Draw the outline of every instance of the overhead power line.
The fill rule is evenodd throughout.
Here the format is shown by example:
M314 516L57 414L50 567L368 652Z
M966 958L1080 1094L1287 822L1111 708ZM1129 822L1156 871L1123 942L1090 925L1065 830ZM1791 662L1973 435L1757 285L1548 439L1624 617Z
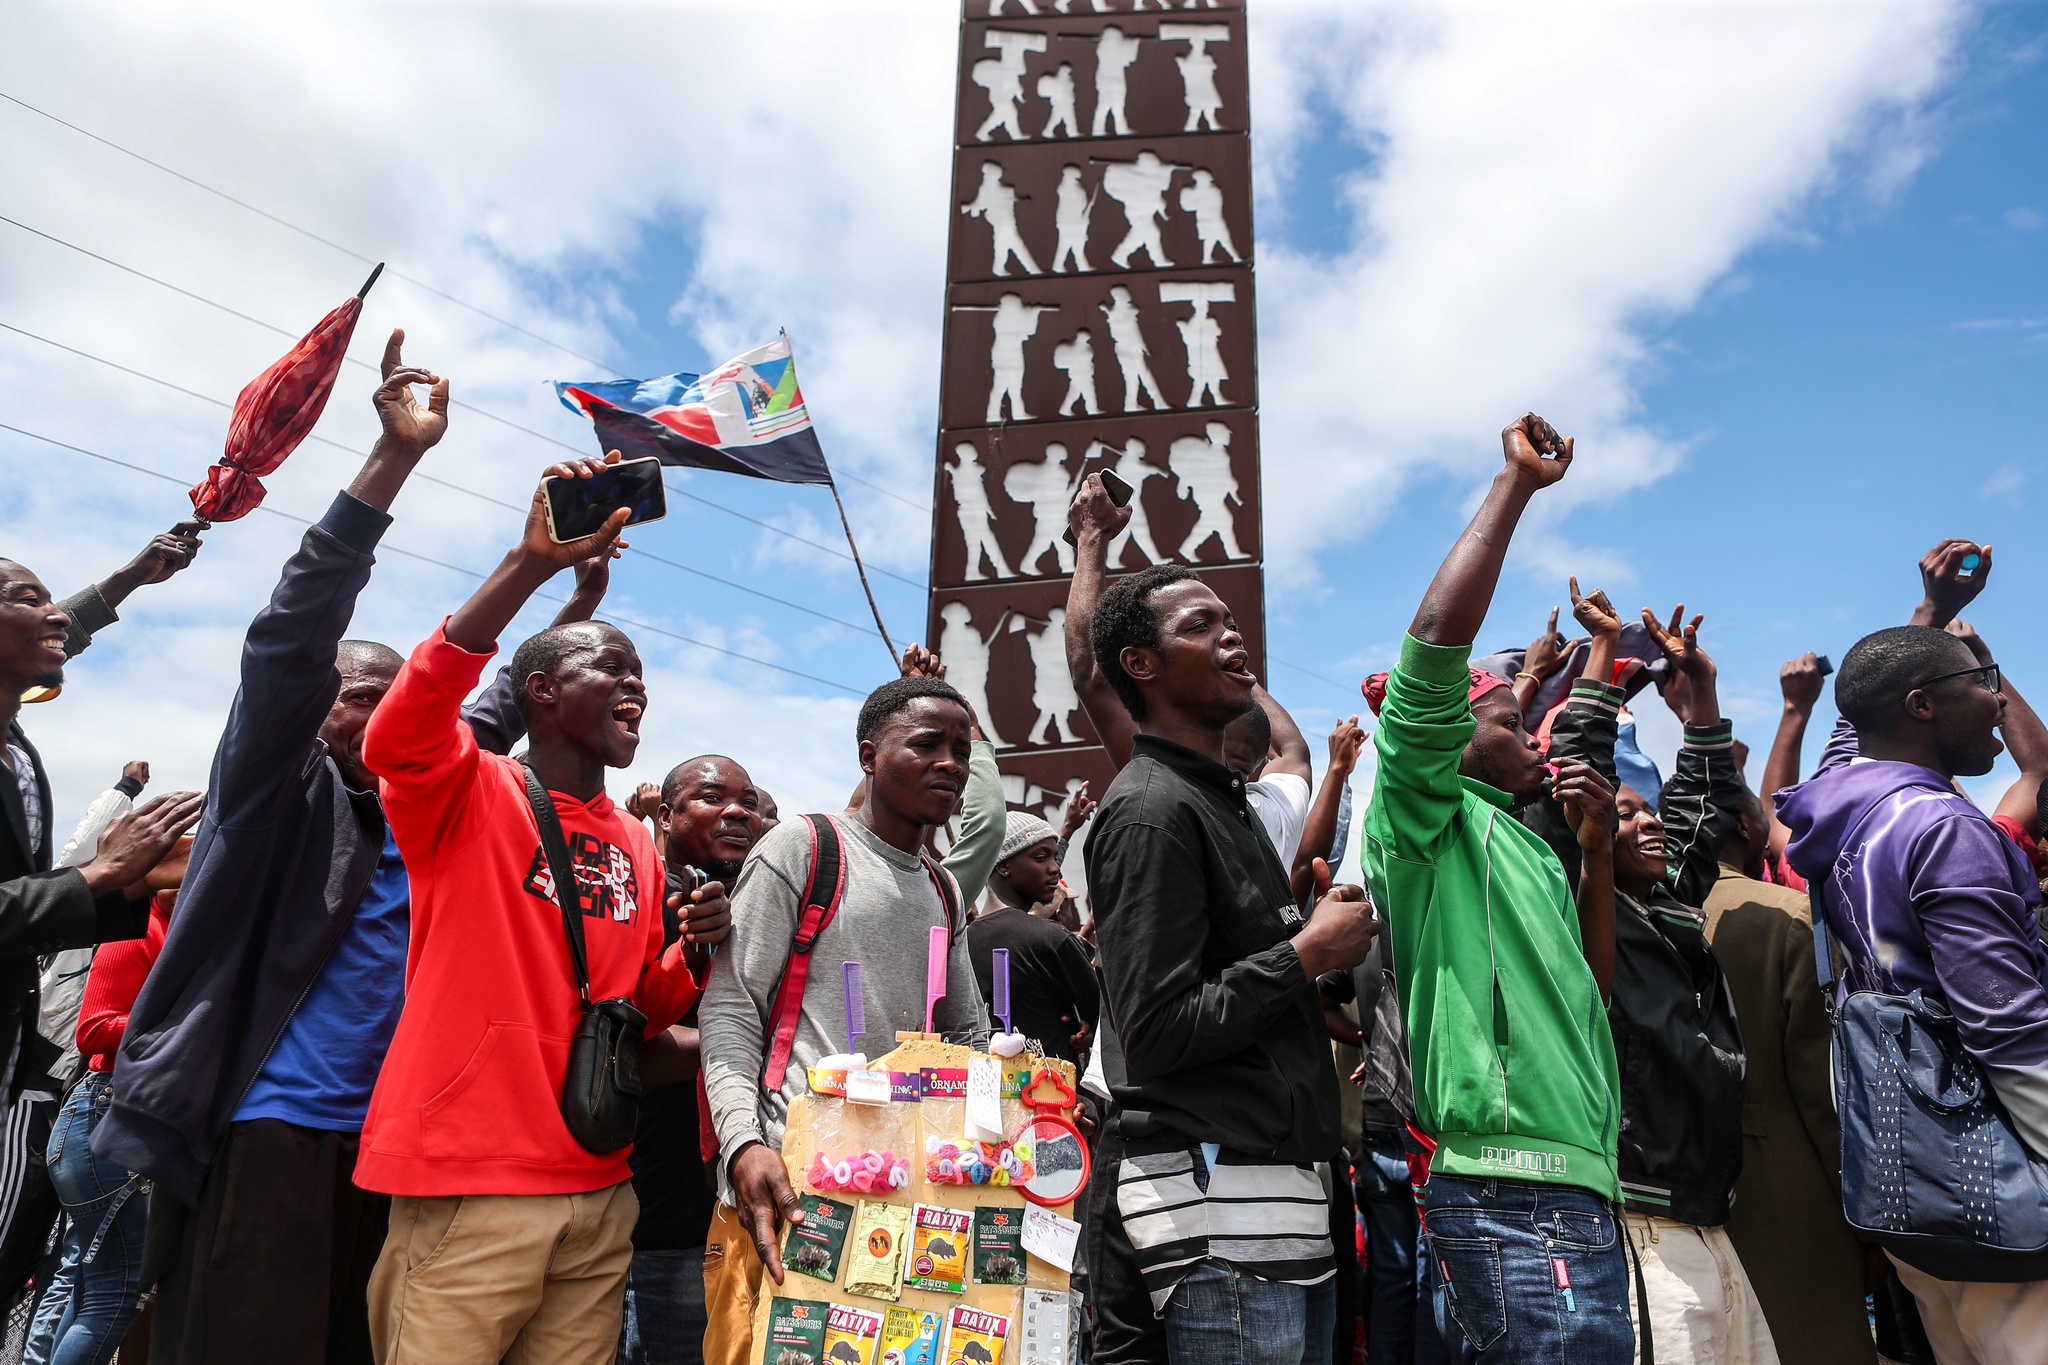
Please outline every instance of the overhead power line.
M1 222L270 332L297 341L300 334L245 313L230 306L2 214ZM851 554L740 512L693 493L672 480L666 480L669 489L685 499L748 522L786 538L852 563ZM451 399L451 405L583 458L591 452L492 411L464 401ZM878 567L875 572L924 592L926 584ZM377 367L356 357L346 357L347 363L377 374Z
M375 259L205 182L9 94L0 91L0 98L62 127L305 238L365 264L376 264ZM556 340L489 311L396 269L386 271L394 278L506 328L621 378L631 377ZM932 509L879 484L848 472L837 475L927 513Z
M857 696L866 696L864 692L844 684L683 635L659 626L607 612L607 619L621 626L658 635L741 661L801 678ZM0 429L82 455L183 488L188 485L180 478L1 421ZM488 576L466 567L391 545L380 545L382 550L479 580ZM314 525L315 521L264 503L256 509L302 525ZM568 599L536 592L536 599L560 604Z
M635 547L626 553L820 619L863 635L869 631L867 627L677 561ZM220 408L233 409L230 403L1 321L1 329ZM410 477L470 496L479 500L524 516L528 508L454 482L415 470ZM367 453L318 435L308 439L361 459L368 459Z

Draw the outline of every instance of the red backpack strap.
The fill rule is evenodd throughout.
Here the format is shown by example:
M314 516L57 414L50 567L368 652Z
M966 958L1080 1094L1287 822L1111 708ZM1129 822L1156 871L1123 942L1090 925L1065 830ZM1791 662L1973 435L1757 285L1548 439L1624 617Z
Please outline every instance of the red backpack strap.
M799 921L767 1023L768 1046L762 1078L763 1089L770 1093L780 1092L784 1081L802 1009L813 944L837 914L845 890L845 866L837 824L827 815L806 815L801 817L810 830L811 866L803 892Z

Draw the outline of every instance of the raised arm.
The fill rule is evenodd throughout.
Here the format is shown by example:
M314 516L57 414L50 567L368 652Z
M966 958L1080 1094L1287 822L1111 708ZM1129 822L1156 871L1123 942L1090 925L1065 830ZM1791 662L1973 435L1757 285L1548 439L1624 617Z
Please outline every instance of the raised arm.
M1575 646L1557 631L1559 608L1553 606L1544 632L1533 640L1525 650L1523 666L1511 681L1515 699L1526 715L1543 683L1563 666Z
M1313 861L1319 857L1328 859L1333 855L1339 816L1344 790L1354 770L1366 736L1356 714L1338 724L1329 737L1329 762L1321 785L1310 808L1290 876L1291 889L1298 904L1305 900L1313 883Z
M218 746L208 804L208 821L229 827L267 823L279 808L279 793L297 777L338 691L337 648L375 564L375 552L391 523L389 507L415 467L446 430L449 381L421 368L402 364L403 331L394 331L382 359L383 381L371 397L383 429L359 472L287 561L270 599L251 622L243 648L240 686ZM415 385L430 385L429 405L422 409L412 391Z
M1110 499L1099 472L1088 476L1069 509L1069 521L1076 534L1076 570L1070 583L1064 626L1066 656L1072 683L1115 768L1120 769L1130 760L1137 725L1100 672L1092 648L1092 620L1108 576L1107 548L1129 523L1133 512L1127 507L1119 507Z
M1992 547L1959 538L1948 538L1939 543L1920 560L1919 569L1923 587L1923 598L1909 619L1909 624L1944 628L1964 610L1983 589L1992 567Z
M1791 831L1776 816L1775 794L1799 781L1804 736L1825 681L1817 654L1810 651L1782 665L1779 679L1783 702L1780 719L1762 775L1760 798L1770 820L1769 850L1773 860L1781 859Z
M495 650L497 639L540 586L562 569L606 554L614 557L628 546L620 536L631 509L617 508L596 534L565 543L556 542L548 531L546 490L536 487L521 541L448 621L444 631L448 642L479 655ZM542 478L590 478L621 459L616 449L602 459L588 458L567 461L548 467Z
M1496 475L1484 501L1438 571L1414 617L1409 633L1423 644L1470 647L1490 607L1507 546L1531 495L1563 478L1572 460L1572 439L1561 437L1547 421L1528 413L1501 433L1506 464Z
M1307 740L1292 717L1266 690L1261 683L1254 686L1254 699L1266 712L1272 728L1272 753L1264 770L1268 773L1288 773L1300 777L1305 784L1312 781L1311 755Z
M1701 617L1684 624L1682 603L1674 612L1667 627L1646 609L1642 613L1644 624L1675 672L1687 680L1690 718L1683 721L1684 739L1672 779L1665 783L1659 800L1659 815L1666 831L1670 887L1682 904L1700 906L1719 875L1719 851L1741 822L1743 783L1734 758L1731 723L1722 718L1718 706L1716 666L1696 638Z
M89 645L95 633L118 620L117 609L137 587L163 582L191 564L202 544L201 533L211 525L198 519L177 522L169 531L156 535L127 565L59 603L71 620L66 633L66 657L76 656Z

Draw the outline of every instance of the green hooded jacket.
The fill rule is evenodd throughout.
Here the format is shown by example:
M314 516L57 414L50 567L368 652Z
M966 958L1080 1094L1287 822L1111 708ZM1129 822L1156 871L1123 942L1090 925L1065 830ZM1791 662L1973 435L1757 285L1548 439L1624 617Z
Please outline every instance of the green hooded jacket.
M1476 730L1468 695L1470 646L1430 646L1410 636L1390 676L1374 739L1377 757L1374 795L1364 823L1363 867L1375 902L1389 927L1400 1005L1408 1035L1418 1126L1438 1144L1430 1169L1461 1176L1506 1178L1576 1186L1618 1200L1619 1079L1612 1035L1594 977L1582 954L1576 903L1554 852L1512 815L1507 794L1457 773L1461 754Z

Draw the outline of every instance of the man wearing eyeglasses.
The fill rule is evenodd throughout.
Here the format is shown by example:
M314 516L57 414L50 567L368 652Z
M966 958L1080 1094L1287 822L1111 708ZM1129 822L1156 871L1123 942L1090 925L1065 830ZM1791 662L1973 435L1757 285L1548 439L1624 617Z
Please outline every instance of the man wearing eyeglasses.
M1998 735L2007 707L1998 666L1944 628L1980 589L1990 568L1990 549L1960 540L1939 545L1921 564L1928 595L1912 624L1878 631L1858 642L1844 658L1836 682L1836 706L1855 734L1832 741L1815 778L1778 794L1778 813L1792 832L1788 860L1815 888L1841 958L1837 1001L1863 989L1902 996L1919 990L1954 1012L1961 1047L1977 1062L2026 1145L2048 1153L2048 965L2036 916L2042 893L2028 860L1991 819L1955 789L1955 778L1983 776L2004 747ZM1901 1279L1913 1292L1936 1356L1946 1365L2036 1360L2048 1333L2048 1282L1970 1283L1937 1278L1893 1258Z

